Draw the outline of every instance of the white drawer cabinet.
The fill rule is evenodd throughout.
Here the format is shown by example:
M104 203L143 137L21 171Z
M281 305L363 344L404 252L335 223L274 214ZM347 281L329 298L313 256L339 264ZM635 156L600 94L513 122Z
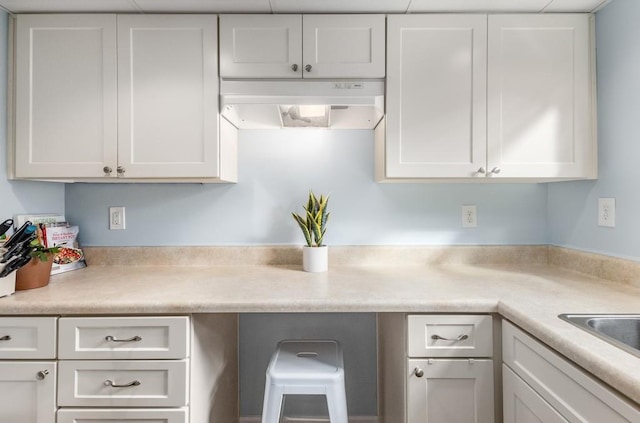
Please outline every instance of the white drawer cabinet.
M358 15L220 15L220 77L227 78L383 78L385 74L385 15Z
M58 406L58 422L80 423L125 422L138 421L164 423L188 423L189 405L191 319L187 316L109 316L105 317L61 317L59 321Z
M189 333L189 318L185 316L172 316L168 317L84 317L80 318L70 317L61 317L59 323L60 334L59 353L60 359L180 359L188 357Z
M407 349L409 357L491 357L493 348L492 321L491 316L485 315L408 315L407 320L407 328L408 332L407 341L408 345Z
M0 320L0 359L52 359L56 357L56 331L57 333L56 317L2 317Z
M380 411L382 420L403 423L495 423L493 347L493 318L489 315L407 315L396 313L378 314L378 327Z
M59 362L59 382L58 405L63 406L93 406L148 407L179 407L187 405L188 383L188 361L184 360L94 361L68 361L64 360Z
M180 409L156 409L152 410L136 409L65 409L58 412L57 423L130 423L139 421L143 423L188 423L187 411L184 407Z
M514 373L507 375L504 383L505 423L516 423L534 421L553 422L557 421L584 422L633 423L640 422L640 409L571 363L507 321L503 321L503 358L505 365ZM530 415L538 420L526 419L516 408L528 407ZM523 394L522 384L527 385L537 396ZM550 418L544 416L548 414L554 415ZM557 415L562 416L560 420L556 420Z

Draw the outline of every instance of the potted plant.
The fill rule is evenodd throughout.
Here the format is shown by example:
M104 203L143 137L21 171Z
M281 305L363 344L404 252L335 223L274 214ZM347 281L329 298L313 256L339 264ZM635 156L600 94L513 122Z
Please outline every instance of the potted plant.
M304 207L306 213L302 215L292 212L292 216L302 230L307 245L303 247L303 269L308 272L323 272L328 270L328 249L323 243L326 227L330 214L327 209L328 197L322 195L318 198L310 191L307 203Z
M59 247L46 248L40 243L39 239L35 239L30 244L31 250L30 254L31 260L24 266L16 271L16 290L26 290L46 286L49 282L53 261L53 256L59 252Z

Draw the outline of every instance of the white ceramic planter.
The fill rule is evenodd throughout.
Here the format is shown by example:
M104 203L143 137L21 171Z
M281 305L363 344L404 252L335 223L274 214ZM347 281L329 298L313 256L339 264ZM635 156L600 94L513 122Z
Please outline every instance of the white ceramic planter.
M313 247L303 246L303 267L304 271L309 272L324 272L328 270L328 246L317 247Z

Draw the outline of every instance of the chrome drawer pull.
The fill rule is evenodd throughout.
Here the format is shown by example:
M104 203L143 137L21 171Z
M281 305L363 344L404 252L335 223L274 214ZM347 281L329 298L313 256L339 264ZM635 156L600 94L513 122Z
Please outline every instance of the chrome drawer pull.
M141 385L141 382L139 380L135 380L126 384L117 384L113 381L108 379L109 380L105 380L104 385L116 388L119 388L128 387Z
M468 339L469 336L465 334L460 335L456 338L448 338L442 337L436 334L435 334L430 337L434 340L438 340L451 341L455 342L464 340Z
M105 337L105 340L111 342L137 342L142 340L143 339L139 336L135 336L127 339L117 339L110 335L109 335Z
M10 341L12 339L10 335L7 335L0 337L0 341Z
M46 368L45 370L39 371L37 372L36 377L39 380L44 380L49 373L49 372Z

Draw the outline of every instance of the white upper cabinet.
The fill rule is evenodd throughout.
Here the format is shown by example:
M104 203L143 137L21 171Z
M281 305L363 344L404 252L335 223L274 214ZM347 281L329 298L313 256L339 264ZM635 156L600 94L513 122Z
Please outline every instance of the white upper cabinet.
M385 76L385 15L220 15L220 75L224 78L380 78Z
M387 97L386 137L376 134L377 180L391 180L441 178L460 178L550 181L596 177L596 141L593 127L595 119L594 48L592 41L592 16L585 14L531 15L428 15L389 16L388 23Z
M589 15L569 14L547 15L501 15L489 16L488 103L488 169L499 168L503 177L595 178L596 154L595 135L593 129L594 88L591 73L592 54Z
M386 178L451 177L472 176L486 162L486 15L397 15L388 17L387 99Z
M15 152L14 177L20 178L80 181L143 182L148 181L195 182L236 181L236 133L218 122L218 98L217 15L19 15L16 19L15 68Z
M115 168L117 160L116 35L116 15L80 15L21 15L17 17L15 36L15 176L19 178L52 178L103 177L105 167Z
M118 15L118 172L121 177L134 178L168 177L172 178L191 177L213 178L219 175L217 141L218 135L217 22L214 15Z

